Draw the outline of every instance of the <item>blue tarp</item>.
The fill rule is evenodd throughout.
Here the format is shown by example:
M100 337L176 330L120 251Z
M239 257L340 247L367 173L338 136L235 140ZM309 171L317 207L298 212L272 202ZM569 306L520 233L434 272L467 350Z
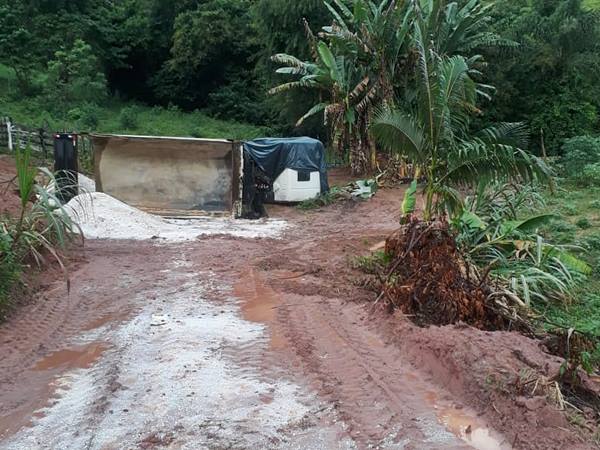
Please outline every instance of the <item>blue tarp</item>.
M243 144L245 152L251 157L262 171L273 181L287 168L299 171L320 171L321 193L329 191L327 176L327 164L325 158L325 150L323 144L318 140L307 137L299 137L295 138L264 138L248 141Z

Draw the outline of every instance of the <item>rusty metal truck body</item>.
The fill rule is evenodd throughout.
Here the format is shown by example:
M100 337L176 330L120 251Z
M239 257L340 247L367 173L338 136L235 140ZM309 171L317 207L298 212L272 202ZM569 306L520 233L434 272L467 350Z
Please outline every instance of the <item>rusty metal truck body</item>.
M243 153L241 144L234 141L190 138L95 134L90 136L93 142L95 171L97 190L108 194L128 204L147 211L168 216L211 214L239 214L241 201Z

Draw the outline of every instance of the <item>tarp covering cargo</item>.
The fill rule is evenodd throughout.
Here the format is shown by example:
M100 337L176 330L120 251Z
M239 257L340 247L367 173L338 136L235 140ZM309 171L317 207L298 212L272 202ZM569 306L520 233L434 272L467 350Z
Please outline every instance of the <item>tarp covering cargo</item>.
M240 144L228 140L116 135L91 135L93 140L97 189L133 206L158 213L171 214L179 212L232 212L239 197L239 182L241 166L241 153Z
M299 171L320 171L321 193L329 190L327 178L327 167L324 146L320 141L307 137L298 137L296 138L263 138L250 141L244 143L244 149L247 153L265 173L273 181L287 168Z

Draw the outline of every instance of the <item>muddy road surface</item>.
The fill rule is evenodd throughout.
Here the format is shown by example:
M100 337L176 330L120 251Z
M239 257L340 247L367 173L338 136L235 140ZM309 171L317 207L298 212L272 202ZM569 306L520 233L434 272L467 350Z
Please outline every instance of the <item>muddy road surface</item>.
M418 329L404 320L399 328L373 305L372 293L360 287L360 274L352 269L352 259L380 243L396 226L401 191L385 190L369 202L344 204L306 213L291 208L273 207L270 215L285 219L289 225L281 234L257 238L243 238L224 234L172 244L149 241L99 240L86 242L82 262L70 272L70 291L63 279L55 280L0 328L0 449L139 449L158 448L187 449L363 449L432 449L589 448L560 416L535 412L535 421L517 416L534 408L513 409L512 402L478 385L470 373L479 370L477 353L470 364L461 350L478 339L493 359L498 357L502 338L532 359L542 358L533 344L511 334L495 337L455 328L435 332L431 344L426 330Z

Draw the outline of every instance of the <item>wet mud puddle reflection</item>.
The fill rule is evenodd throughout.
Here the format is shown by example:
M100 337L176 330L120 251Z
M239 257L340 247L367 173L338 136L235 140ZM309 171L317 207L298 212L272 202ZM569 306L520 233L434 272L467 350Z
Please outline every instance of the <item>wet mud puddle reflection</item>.
M265 285L258 274L252 269L242 274L239 280L234 287L234 295L242 300L241 310L244 318L250 322L261 323L269 326L270 340L270 346L274 349L280 349L285 347L285 340L281 332L277 328L274 323L277 315L277 308L280 303L278 295L274 290Z
M458 407L448 402L443 401L439 401L435 392L427 392L425 396L427 402L434 408L439 422L444 425L446 429L475 449L480 450L511 450L512 446L500 435L488 427L484 421L478 418L474 412L464 408Z
M52 353L41 360L35 365L34 370L41 371L59 369L83 369L91 367L100 357L108 347L106 344L97 342L85 345L57 351Z
M21 401L10 414L0 416L0 440L12 435L24 427L31 426L34 418L42 418L45 414L45 408L60 396L57 391L66 387L60 383L61 376L70 370L90 368L102 355L109 347L106 343L95 342L56 351L44 357L36 363L27 379L29 397L28 401Z

